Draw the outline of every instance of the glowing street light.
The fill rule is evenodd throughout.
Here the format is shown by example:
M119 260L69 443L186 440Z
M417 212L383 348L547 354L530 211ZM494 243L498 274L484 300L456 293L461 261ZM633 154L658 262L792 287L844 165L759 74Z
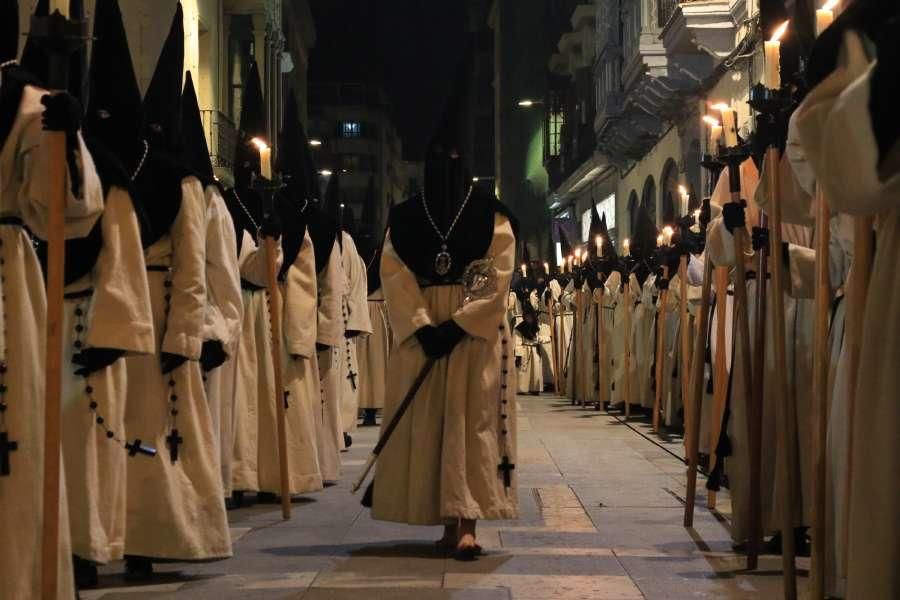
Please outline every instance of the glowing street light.
M319 174L324 177L329 177L333 174L331 170L326 169L322 169L324 170L319 171Z
M322 140L314 138L313 138L309 140L309 145L312 147L319 147L323 145L323 144Z
M535 100L526 98L518 101L517 104L519 107L528 108L537 105L542 105L545 103L540 100Z

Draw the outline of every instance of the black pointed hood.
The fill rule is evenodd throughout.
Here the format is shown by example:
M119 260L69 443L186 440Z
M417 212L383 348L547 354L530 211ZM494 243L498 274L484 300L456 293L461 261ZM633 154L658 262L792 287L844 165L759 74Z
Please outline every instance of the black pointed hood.
M182 5L178 2L167 38L164 43L152 78L145 95L142 105L142 116L143 134L152 147L178 157L181 151L181 98L184 73L184 34Z
M574 252L571 245L566 231L564 227L560 226L558 229L561 247L561 252L564 262Z
M134 70L118 0L96 0L93 35L94 40L88 77L89 81L89 97L84 128L86 132L98 139L120 158L127 169L135 169L143 152L140 136L141 97Z
M635 259L641 261L645 260L652 256L656 246L656 242L659 232L644 205L639 206L633 237L630 242L630 252Z
M16 59L18 55L19 29L19 9L17 0L0 0L0 63Z
M28 34L20 59L20 64L25 68L40 81L45 84L47 78L49 67L49 63L48 58L44 50L38 46L33 36ZM35 7L33 15L37 17L46 17L49 13L49 0L39 0Z
M259 173L260 167L258 150L249 142L255 137L266 138L266 113L258 67L255 61L251 61L242 89L241 100L241 108L238 125L239 129L238 142L235 151L234 165L235 187L241 190L249 188L252 173Z
M183 155L185 161L205 186L216 184L213 168L203 127L199 104L191 73L187 71L182 100L182 113L181 117L183 134Z
M603 240L603 252L604 258L610 258L617 261L618 255L615 245L610 238L605 211L601 217L598 231L598 235L602 236ZM595 246L595 252L596 250L596 244Z
M38 44L33 36L29 34L22 52L20 64L45 87L49 71L49 58L47 54ZM71 55L69 69L69 93L84 103L87 97L87 46L83 44L80 49ZM85 15L83 0L70 0L69 17L74 20L83 20ZM49 14L49 0L39 0L34 11L34 16L45 17Z

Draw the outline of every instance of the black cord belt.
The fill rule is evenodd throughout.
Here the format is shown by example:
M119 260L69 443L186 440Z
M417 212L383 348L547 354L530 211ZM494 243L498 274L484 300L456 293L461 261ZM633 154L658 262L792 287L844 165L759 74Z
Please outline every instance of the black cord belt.
M149 272L169 272L171 267L163 265L146 265L146 270Z
M24 222L20 217L10 216L6 216L4 217L0 217L0 225L7 225L20 227L24 227Z
M92 296L94 291L92 287L87 289L78 291L70 292L66 292L64 295L64 299L69 300L73 300L86 298Z
M263 286L259 286L248 281L242 278L241 281L241 289L247 291L255 292L260 291L267 289Z

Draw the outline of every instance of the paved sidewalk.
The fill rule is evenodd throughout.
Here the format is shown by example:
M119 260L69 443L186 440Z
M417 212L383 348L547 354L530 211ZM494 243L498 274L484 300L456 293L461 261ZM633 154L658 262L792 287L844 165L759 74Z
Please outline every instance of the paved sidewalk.
M459 563L434 551L432 541L441 535L439 529L374 522L347 489L375 442L376 428L360 428L351 451L344 454L345 478L340 485L295 501L293 520L282 522L278 505L258 505L230 512L235 555L231 560L208 564L158 566L159 578L153 585L125 586L120 576L121 562L102 569L100 589L82 592L83 600L193 599L412 600L599 600L728 598L733 599L773 599L781 597L780 557L761 557L759 572L745 573L743 557L732 553L727 527L727 492L719 493L719 514L698 506L693 531L682 528L685 466L664 449L681 452L678 443L656 445L635 431L648 431L639 423L630 428L607 414L571 406L567 400L548 396L520 396L518 477L522 518L513 522L486 522L479 525L479 540L488 554L472 563ZM706 502L701 478L698 502Z

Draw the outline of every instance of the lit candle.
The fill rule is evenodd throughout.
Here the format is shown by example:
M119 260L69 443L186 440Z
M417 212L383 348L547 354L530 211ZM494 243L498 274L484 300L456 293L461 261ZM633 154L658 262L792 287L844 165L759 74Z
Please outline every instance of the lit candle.
M773 34L772 38L764 43L765 64L764 77L764 85L770 89L780 89L781 85L780 68L780 39L786 31L789 21L785 21Z
M271 179L272 175L271 162L271 149L264 141L259 138L252 138L252 143L258 148L260 156L260 175L266 179Z
M545 274L549 275L550 273L549 264L548 262L544 262L544 266Z
M706 115L703 116L703 120L709 127L709 132L707 144L707 153L712 155L717 153L718 145L722 132L722 128L718 120L710 116Z
M595 239L596 249L597 247L597 252L599 257L603 257L603 238L601 235L597 235Z
M834 21L834 14L833 10L838 3L838 0L828 0L820 9L816 10L816 35L817 37Z
M671 240L674 233L674 229L670 226L666 225L663 229L663 233L665 237L665 245L671 245Z
M527 276L527 270L526 265L524 262L521 266L521 272L523 277Z
M570 254L567 258L568 271L571 273L573 271L574 257Z
M722 123L724 135L725 146L729 148L738 146L737 125L737 113L732 107L725 103L713 104L713 108L720 111L722 116Z
M629 238L625 238L623 241L623 248L625 256L630 256L630 242Z
M678 190L681 197L681 201L680 214L686 214L688 209L690 196L685 186L679 184Z
M68 18L69 14L69 0L51 0L50 6L49 10L51 15L55 11L59 11L62 16Z
M580 266L581 262L582 252L581 248L579 248L574 251L575 256L575 264Z
M701 210L697 209L692 213L694 220L694 224L690 227L691 231L698 232L700 231L700 226L699 222Z
M657 247L659 247L663 245L664 238L662 234L661 234L657 236L657 240L656 241Z

